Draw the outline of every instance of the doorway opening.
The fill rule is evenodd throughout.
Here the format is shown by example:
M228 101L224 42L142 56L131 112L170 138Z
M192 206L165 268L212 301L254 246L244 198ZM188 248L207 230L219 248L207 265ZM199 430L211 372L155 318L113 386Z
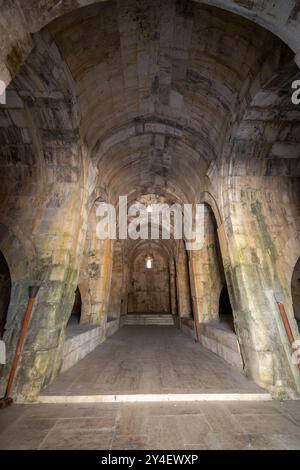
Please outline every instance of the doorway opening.
M235 332L232 309L228 291L226 283L222 289L220 294L219 303L219 318L221 323L228 326L231 330L231 331Z
M132 269L131 273L128 309L128 314L157 314L170 313L170 287L168 262L162 250L158 244L152 247L151 255L148 254L149 249L147 245L138 252L133 254Z
M291 290L293 305L294 312L295 318L297 322L299 331L300 331L300 257L299 257L294 269L291 282Z
M7 318L7 314L10 302L11 292L11 280L10 271L8 265L4 256L0 250L0 339L2 339L5 331L5 327Z
M75 291L75 297L71 315L68 322L67 327L80 324L81 315L82 307L82 302L81 295L78 285Z

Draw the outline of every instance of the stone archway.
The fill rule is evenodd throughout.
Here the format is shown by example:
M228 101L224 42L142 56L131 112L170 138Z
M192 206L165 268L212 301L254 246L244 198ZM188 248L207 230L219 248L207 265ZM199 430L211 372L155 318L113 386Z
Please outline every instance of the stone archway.
M233 331L235 331L234 325L232 308L229 296L227 285L225 284L222 288L219 299L219 318L222 324L226 325Z
M78 286L76 287L75 293L74 302L72 310L70 317L68 321L67 327L76 324L80 324L82 306L82 302L80 290Z
M128 313L170 313L170 285L168 263L161 251L155 247L152 248L143 250L135 256L132 262L132 269L130 281L130 287L128 309Z
M32 34L40 30L47 25L53 20L69 13L79 11L80 15L80 7L89 6L92 8L97 8L97 4L108 3L103 0L82 0L79 2L75 0L71 0L68 2L58 2L55 6L49 7L46 2L38 5L33 2L26 2L26 6L21 6L20 2L13 1L7 6L3 6L2 19L2 39L5 38L1 52L0 57L1 62L0 67L1 78L7 83L16 75L20 66L33 48ZM296 60L299 61L299 51L300 47L299 40L297 33L297 14L299 6L290 1L288 6L286 0L278 0L269 6L249 0L248 4L231 0L200 0L205 4L223 9L244 17L255 23L259 24L281 38L296 54ZM13 34L7 35L7 31L11 29L10 25L11 13L12 9L14 13L14 25ZM188 15L189 10L185 5L183 8Z
M35 48L22 67L18 70L25 57L16 47L8 62L16 78L9 88L6 108L2 109L1 130L4 141L1 192L5 202L1 210L22 226L36 249L38 274L43 283L37 304L39 315L32 334L38 346L31 352L32 363L43 362L43 370L33 366L36 390L48 383L59 371L65 326L71 311L76 284L80 285L83 303L82 321L101 326L105 336L108 316L116 320L126 310L127 286L126 259L116 240L114 254L110 243L94 243L93 222L88 213L93 192L98 187L105 188L108 202L116 204L119 196L127 195L130 201L145 194L153 194L174 203L194 203L199 198L209 203L217 221L217 231L209 224L206 243L202 253L192 253L187 261L184 252L175 268L177 284L179 314L190 322L192 317L189 301L188 267L202 282L193 298L200 303L196 314L202 323L218 322L219 293L224 283L219 271L215 230L218 235L224 270L235 316L237 335L243 347L248 372L262 385L280 389L289 368L277 353L281 340L273 347L273 336L280 338L280 327L275 335L268 334L276 321L277 309L269 320L264 313L268 299L263 294L277 290L282 228L274 216L286 214L285 230L289 239L293 237L289 213L284 212L289 188L282 194L272 182L293 172L295 168L297 145L294 112L282 122L280 104L287 80L294 76L293 53L274 36L241 17L195 2L169 0L165 2L144 2L144 15L137 15L139 3L108 2L88 7L59 19L60 14L73 10L72 1L62 9L62 3L56 6L55 15L58 19L33 36ZM32 15L31 28L37 31L51 19L44 17L40 6L40 24L36 26ZM86 292L79 278L82 266L87 267ZM144 52L128 56L128 40L134 50ZM4 249L12 272L15 266ZM270 98L279 109L269 109ZM112 292L110 306L108 300L112 278ZM270 124L270 111L275 112L275 118ZM152 31L149 37L144 37L143 31ZM242 14L243 6L233 10ZM232 3L215 0L214 4ZM23 42L21 29L18 45ZM163 39L168 30L168 42ZM179 42L185 47L178 51ZM261 100L265 107L256 106Z

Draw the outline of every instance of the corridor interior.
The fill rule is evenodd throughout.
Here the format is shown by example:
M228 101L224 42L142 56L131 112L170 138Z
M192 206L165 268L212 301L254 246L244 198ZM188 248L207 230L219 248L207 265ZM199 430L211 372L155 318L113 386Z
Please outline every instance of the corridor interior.
M13 399L13 407L0 409L0 448L152 448L300 448L300 183L300 101L297 86L300 82L300 1L244 0L69 0L65 2L12 0L0 3L0 393L4 404ZM195 226L202 236L194 242Z
M130 394L134 400L138 400L137 395L142 395L141 400L146 401L146 395L162 395L161 401L167 393L171 395L166 399L172 399L172 395L186 395L182 399L189 400L189 394L249 394L250 400L258 394L262 394L261 399L269 400L270 396L253 382L223 360L190 339L172 325L126 325L76 365L62 374L41 393L40 401L48 402L55 401L54 397L61 398L63 402L67 402L69 396L104 396L119 395L120 399Z
M63 373L41 393L39 403L29 404L19 404L0 411L0 449L75 450L108 450L165 449L198 450L255 449L260 450L283 449L296 450L300 445L300 407L297 401L275 401L253 382L212 352L193 341L172 325L126 325L78 363Z

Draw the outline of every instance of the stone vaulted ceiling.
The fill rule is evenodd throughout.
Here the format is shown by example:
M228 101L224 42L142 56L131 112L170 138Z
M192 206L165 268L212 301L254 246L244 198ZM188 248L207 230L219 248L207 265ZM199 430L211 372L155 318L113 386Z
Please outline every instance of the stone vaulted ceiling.
M177 2L173 0L130 0L107 2L86 7L60 18L48 26L48 31L58 47L73 77L81 118L81 133L98 166L103 185L113 194L132 194L133 199L137 194L168 194L180 200L192 200L203 187L206 174L212 161L220 158L232 122L236 117L236 112L248 98L251 85L262 65L270 56L274 64L283 56L289 57L288 49L269 32L242 18L219 9L191 2Z

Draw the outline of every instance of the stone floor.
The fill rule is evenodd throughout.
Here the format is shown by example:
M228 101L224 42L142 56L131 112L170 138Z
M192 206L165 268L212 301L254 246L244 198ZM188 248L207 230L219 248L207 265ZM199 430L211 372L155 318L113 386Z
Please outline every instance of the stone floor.
M264 402L215 402L83 404L44 404L16 405L0 411L0 449L300 449L300 402L287 402L268 401ZM260 392L259 388L216 356L202 348L173 327L131 326L123 328L75 366L60 376L44 393L60 394L139 393L226 392Z
M183 403L145 404L49 405L16 405L0 411L0 449L184 449L300 449L300 404L296 402L272 402Z
M265 392L220 358L187 337L179 330L171 326L125 326L73 367L59 376L50 386L45 389L44 395L95 395L99 394L176 393L251 393Z

